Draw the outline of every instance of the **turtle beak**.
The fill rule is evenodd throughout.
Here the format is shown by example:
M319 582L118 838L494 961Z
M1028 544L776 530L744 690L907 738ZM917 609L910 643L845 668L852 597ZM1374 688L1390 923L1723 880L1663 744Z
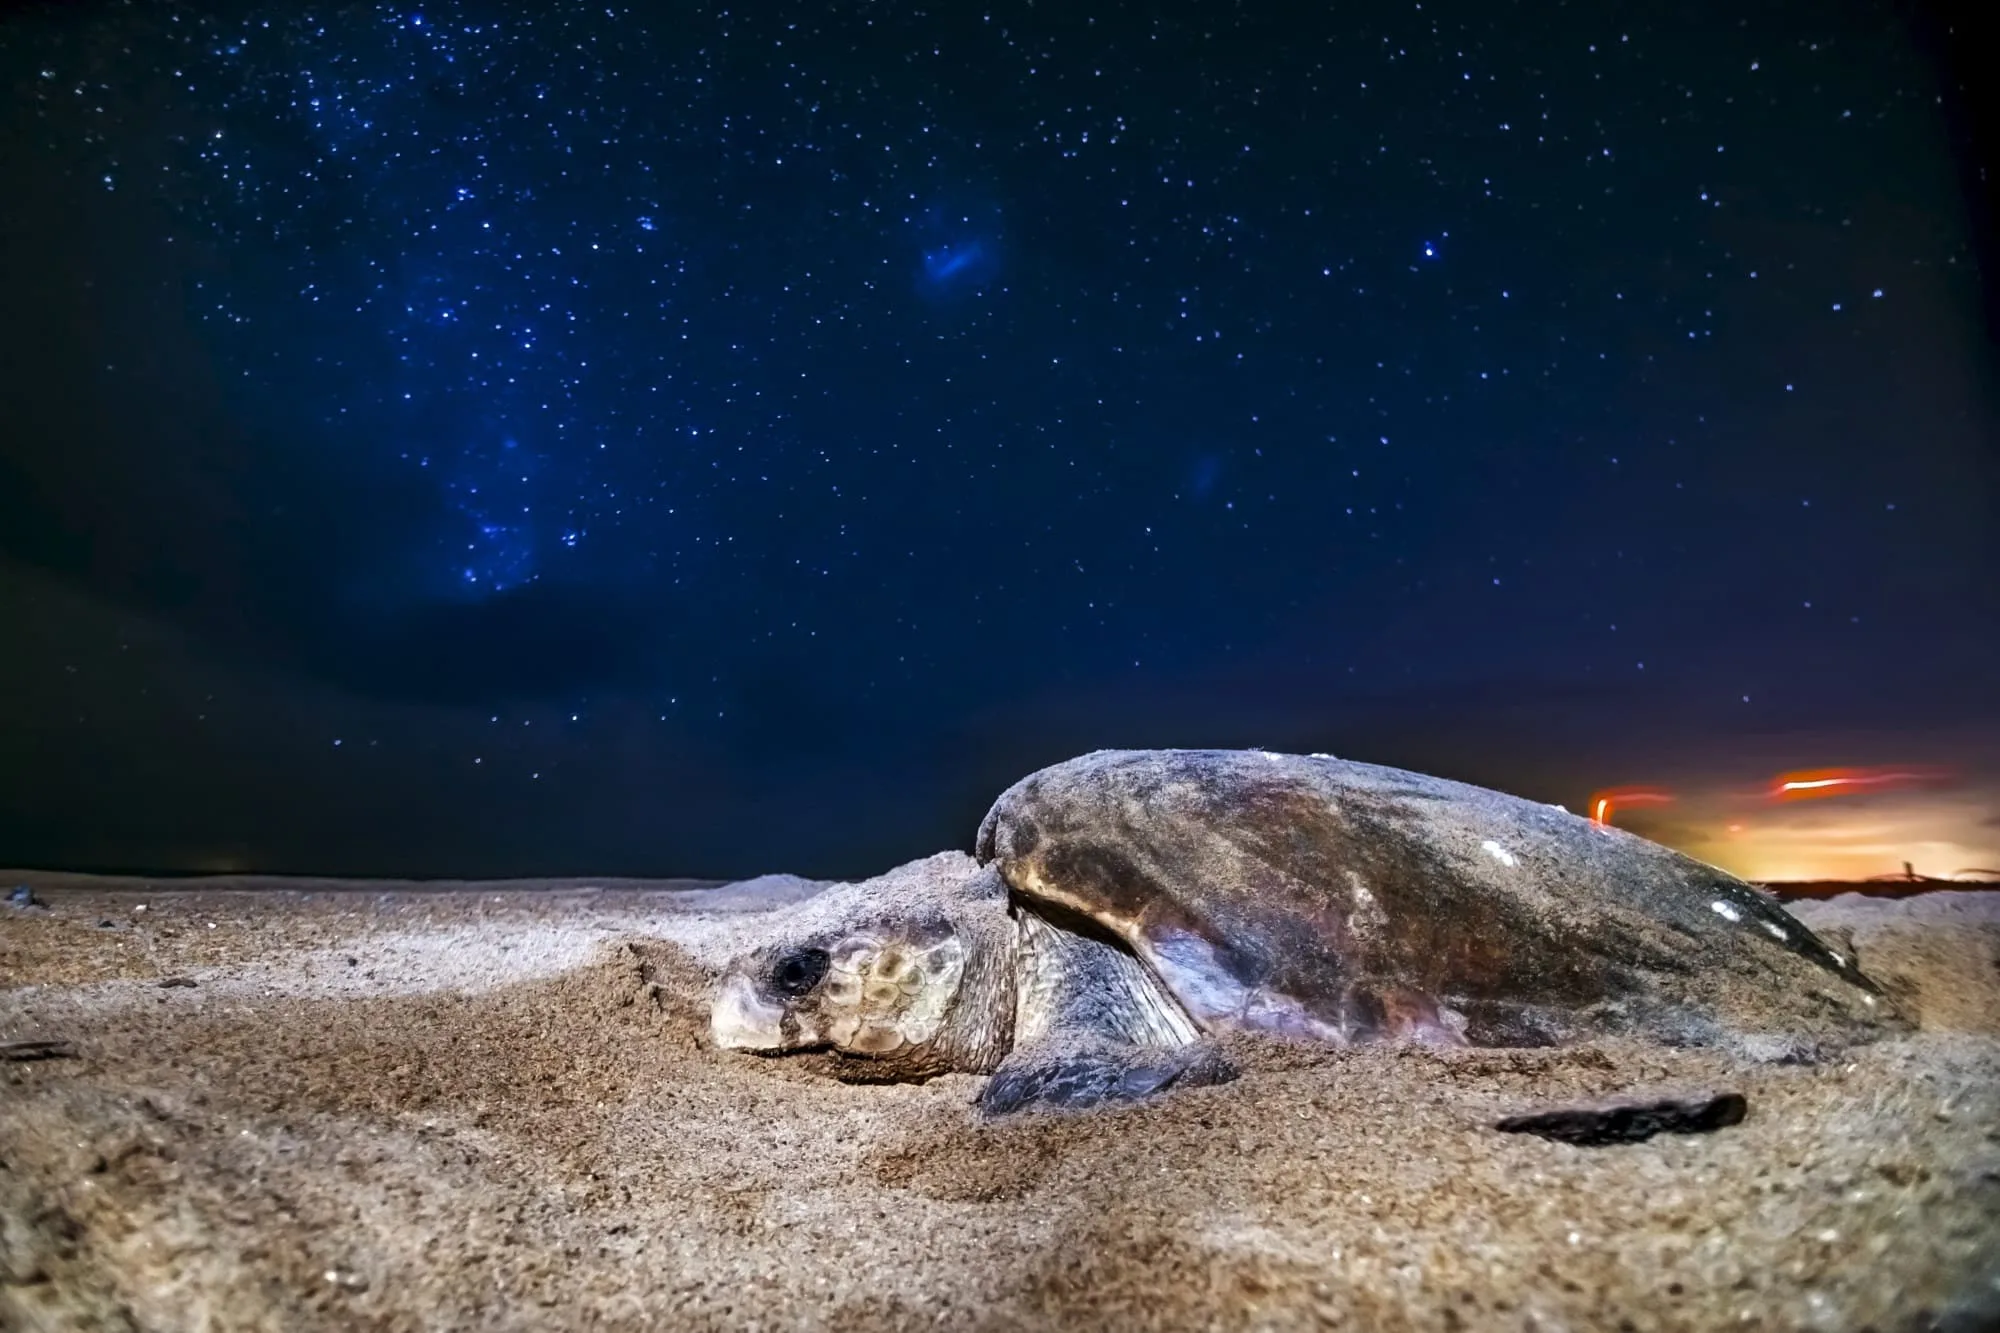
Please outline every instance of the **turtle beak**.
M784 1045L782 1026L784 1010L763 1000L749 978L739 973L726 978L719 989L712 1009L711 1032L715 1044L718 1048L757 1051L781 1050Z

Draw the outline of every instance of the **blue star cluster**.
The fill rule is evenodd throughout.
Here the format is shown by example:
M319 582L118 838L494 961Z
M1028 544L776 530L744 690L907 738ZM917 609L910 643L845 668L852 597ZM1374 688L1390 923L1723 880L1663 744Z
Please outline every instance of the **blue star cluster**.
M1284 4L686 5L443 3L52 6L0 22L9 256L5 554L19 568L190 636L211 672L264 671L323 696L270 708L302 749L275 762L363 809L416 751L458 776L424 779L469 844L498 799L552 861L758 869L771 857L812 869L926 843L997 776L1096 743L1216 742L1348 749L1517 787L1568 791L1588 754L1728 746L1746 731L1956 727L1977 713L1995 627L1992 347L1977 322L1979 240L1955 175L1938 64L1891 8L1408 3L1352 13ZM631 807L603 796L640 787L703 796ZM1571 741L1524 755L1510 726ZM218 797L186 816L198 828L230 824ZM312 861L306 834L257 856ZM410 860L386 841L369 867Z

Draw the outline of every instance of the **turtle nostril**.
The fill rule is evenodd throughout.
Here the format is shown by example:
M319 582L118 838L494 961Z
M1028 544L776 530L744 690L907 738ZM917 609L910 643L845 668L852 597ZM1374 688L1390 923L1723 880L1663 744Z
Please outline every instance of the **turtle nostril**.
M779 993L791 998L803 996L814 988L825 976L829 965L829 955L824 949L808 948L787 955L778 962L772 973L772 985Z

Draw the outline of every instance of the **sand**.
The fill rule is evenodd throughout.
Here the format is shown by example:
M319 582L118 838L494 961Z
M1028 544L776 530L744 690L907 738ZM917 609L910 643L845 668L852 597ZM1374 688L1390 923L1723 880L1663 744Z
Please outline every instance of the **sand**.
M979 1124L968 1107L980 1080L951 1075L918 1086L841 1083L814 1057L771 1061L707 1048L703 997L710 970L810 887L782 881L714 894L639 885L160 885L19 874L48 905L0 909L0 1040L70 1041L74 1057L0 1064L0 1329L898 1328L1957 1329L2000 1328L2000 894L1943 891L1897 902L1849 897L1799 906L1800 917L1844 941L1920 1023L1919 1031L1818 1066L1740 1066L1714 1054L1609 1045L1562 1051L1323 1050L1252 1044L1241 1080L1114 1112ZM1499 1115L1554 1101L1624 1091L1730 1089L1748 1096L1746 1122L1714 1133L1590 1150L1491 1130Z

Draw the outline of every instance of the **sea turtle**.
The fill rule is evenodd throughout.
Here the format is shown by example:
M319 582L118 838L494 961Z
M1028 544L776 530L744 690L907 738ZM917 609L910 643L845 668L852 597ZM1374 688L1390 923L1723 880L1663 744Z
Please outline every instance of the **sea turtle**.
M948 852L788 908L780 939L737 958L722 975L711 1018L718 1047L771 1053L823 1048L864 1061L870 1079L916 1078L951 1070L993 1074L979 1097L985 1112L1126 1100L1233 1075L1213 1038L1235 1031L1276 1033L1341 1045L1388 1040L1455 1046L1547 1046L1622 1034L1677 1045L1724 1045L1758 1059L1803 1058L1893 1029L1900 1021L1872 982L1764 894L1726 873L1643 839L1546 805L1470 785L1369 764L1255 751L1102 751L1039 771L1003 793L979 829L975 859Z

